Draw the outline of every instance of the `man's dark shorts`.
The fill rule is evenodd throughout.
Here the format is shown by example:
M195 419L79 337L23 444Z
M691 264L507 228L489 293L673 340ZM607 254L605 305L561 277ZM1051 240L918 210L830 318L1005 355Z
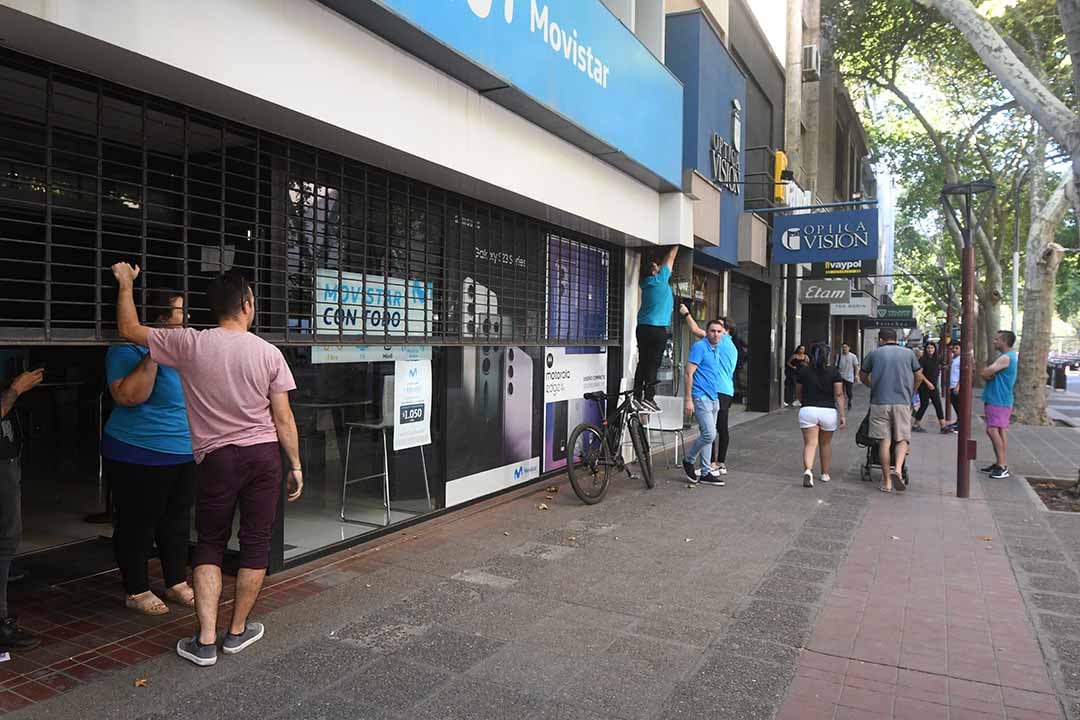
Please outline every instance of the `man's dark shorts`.
M240 509L239 543L241 568L267 569L272 528L280 498L283 477L279 445L275 442L243 447L229 445L209 453L198 466L198 488L196 511L197 544L192 557L192 566L215 565L220 567L231 535L236 507Z

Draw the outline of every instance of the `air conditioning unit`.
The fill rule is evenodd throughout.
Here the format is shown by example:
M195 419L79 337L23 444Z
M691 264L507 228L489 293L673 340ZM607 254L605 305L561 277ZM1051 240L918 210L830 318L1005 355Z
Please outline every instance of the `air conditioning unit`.
M817 45L807 45L802 48L802 78L804 82L816 81L820 79L820 51Z

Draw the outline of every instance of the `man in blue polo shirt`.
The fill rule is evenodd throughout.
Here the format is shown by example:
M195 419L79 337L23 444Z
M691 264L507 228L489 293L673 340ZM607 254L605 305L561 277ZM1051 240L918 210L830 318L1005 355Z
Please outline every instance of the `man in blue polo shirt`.
M723 479L718 473L712 477L710 453L705 450L711 447L716 437L716 422L720 404L719 397L722 383L721 342L727 331L721 319L708 322L705 337L692 346L687 363L685 378L686 395L685 408L687 413L693 413L697 420L700 432L683 461L684 472L691 483L699 483L699 473L694 464L700 464L700 476L711 480L711 484L723 485Z
M641 301L637 317L636 337L638 346L638 360L634 381L635 396L649 412L658 412L659 408L654 401L655 386L666 346L674 307L674 299L670 281L679 246L672 246L662 258L650 262L644 278L640 283Z

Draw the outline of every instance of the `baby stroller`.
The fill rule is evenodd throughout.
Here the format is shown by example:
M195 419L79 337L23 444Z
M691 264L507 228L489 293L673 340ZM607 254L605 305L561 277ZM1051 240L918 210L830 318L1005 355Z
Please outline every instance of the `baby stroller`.
M861 467L860 479L867 482L871 480L871 469L877 466L880 470L879 451L878 446L879 440L869 436L870 413L868 412L862 421L856 432L855 438L857 446L866 448L866 458L864 463ZM900 473L905 486L909 485L909 476L907 464L907 457ZM895 448L890 455L890 461L895 462Z

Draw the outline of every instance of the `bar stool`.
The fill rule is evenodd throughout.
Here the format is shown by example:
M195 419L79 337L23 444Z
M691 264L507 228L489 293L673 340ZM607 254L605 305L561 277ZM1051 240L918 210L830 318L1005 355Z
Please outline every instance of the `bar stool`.
M340 513L341 522L381 527L389 526L392 522L390 504L389 461L389 434L394 426L394 414L395 410L394 397L395 375L386 375L384 381L380 420L376 422L346 422L347 429L347 445L343 476ZM383 504L386 522L381 524L348 518L346 514L347 489L351 485L363 482L376 477L383 477ZM382 437L383 471L355 478L349 478L349 469L352 434L354 430L371 431L379 432ZM429 511L433 509L423 446L419 446L427 503Z

